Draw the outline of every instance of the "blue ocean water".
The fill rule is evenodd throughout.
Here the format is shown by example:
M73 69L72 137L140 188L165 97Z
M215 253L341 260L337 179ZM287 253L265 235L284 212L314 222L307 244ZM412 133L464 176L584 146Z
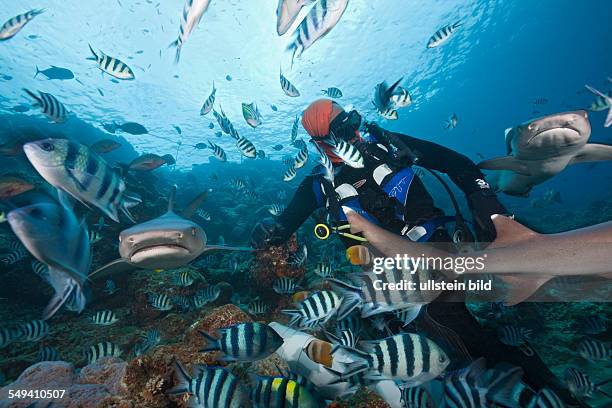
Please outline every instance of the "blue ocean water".
M184 0L2 1L0 9L0 23L33 8L45 9L10 40L0 41L0 145L10 145L17 136L68 137L87 145L104 138L112 138L123 146L103 156L110 163L127 163L143 154L172 155L177 162L145 174L137 188L149 193L145 208L137 211L139 221L163 214L170 184L178 183L178 202L187 203L197 191L210 190L205 208L213 220L198 219L212 242L247 246L251 228L267 213L265 205L287 203L300 182L316 162L314 148L308 165L289 183L282 182L283 159L295 156L299 150L290 144L293 120L328 87L338 87L344 95L336 102L389 130L432 141L462 153L475 162L506 154L505 129L538 117L570 110L587 109L595 99L585 83L605 92L612 90L611 30L612 4L605 0L582 1L556 0L515 1L455 0L351 0L338 25L295 60L286 49L294 28L308 12L307 6L285 36L276 33L276 0L213 1L182 48L179 64L175 63L175 48L168 45L177 39ZM539 232L557 232L610 220L612 162L574 164L531 191L529 197L498 196L514 215ZM2 267L11 276L0 295L6 325L38 317L51 294L30 276L24 296L15 296L23 286L15 277L31 267L28 259L14 268ZM602 305L583 304L542 311L541 316L559 318L546 324L550 335L538 334L539 345L560 340L563 332L574 341L577 337L570 320L605 309ZM215 110L223 110L240 134L266 154L266 160L243 158L230 135L216 136L220 128L212 113L202 116L198 113L214 86L216 90ZM375 86L382 81L392 83L399 79L412 98L410 106L398 110L398 120L383 119L371 104ZM207 278L213 282L230 281L247 300L256 299L257 293L228 271L249 271L252 263L248 257L219 256L221 266ZM24 89L51 93L71 112L65 124L50 123L31 102ZM119 81L99 70L87 45L125 62L134 72L135 80ZM32 359L39 346L32 345L13 349L0 356L0 366L13 381ZM141 274L136 281L118 281L126 297L163 287L171 278ZM116 257L116 236L126 223L103 232L102 245L94 249L94 266L100 266ZM591 142L612 144L612 129L603 126L608 109L588 112L592 129ZM17 173L35 175L24 156L10 154L0 162L0 175ZM565 344L544 354L558 374L574 359L570 344ZM427 40L441 27L458 21L463 23L445 44L428 49ZM151 327L128 315L117 338L133 346L136 331ZM252 129L243 118L241 103L256 103L263 117L261 126ZM103 124L133 122L144 125L148 133L136 135L120 131L110 134ZM446 192L434 179L424 178L439 207L452 211ZM36 72L53 66L68 68L75 79L51 80ZM224 148L230 163L222 164L213 158L211 150L194 147L209 140ZM278 79L281 71L302 94L294 99L284 94ZM243 180L258 197L246 196L227 187L228 180ZM311 219L298 233L298 240L321 249L312 237ZM534 203L548 191L558 192L562 201L541 207ZM59 349L85 345L71 337L50 342ZM81 327L75 316L64 311L60 320L70 328ZM452 130L444 129L444 121L455 113L458 125ZM87 332L85 343L92 344L100 340L100 332ZM131 309L125 303L102 300L102 306ZM101 212L84 212L91 229ZM309 139L300 125L297 138ZM9 239L10 231L5 222L1 232ZM337 257L344 259L343 249L334 247ZM317 259L313 255L308 268L311 273ZM461 200L461 208L468 214L467 205Z

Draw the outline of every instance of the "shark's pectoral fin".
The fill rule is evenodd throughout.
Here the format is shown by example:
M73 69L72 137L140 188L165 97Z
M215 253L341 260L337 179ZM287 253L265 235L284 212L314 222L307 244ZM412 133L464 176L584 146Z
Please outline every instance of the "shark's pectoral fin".
M523 175L528 176L532 175L525 161L519 160L512 156L506 156L485 160L478 164L478 168L489 170L508 170Z
M91 273L88 277L88 279L100 279L116 273L123 272L136 268L126 260L122 258L119 258L99 268Z
M501 280L508 285L506 295L503 303L508 306L512 306L524 301L534 294L538 289L552 278L552 276L534 275L523 274L521 275L497 275Z
M486 249L490 249L503 247L514 244L514 243L531 239L539 235L541 235L508 217L498 214L494 214L491 218L496 230L496 238Z
M220 250L237 251L241 251L254 252L259 250L251 247L234 247L230 246L214 245L207 245L203 252L205 252L213 250Z
M573 164L586 162L607 161L612 161L612 145L589 143L584 146L572 159L569 164Z

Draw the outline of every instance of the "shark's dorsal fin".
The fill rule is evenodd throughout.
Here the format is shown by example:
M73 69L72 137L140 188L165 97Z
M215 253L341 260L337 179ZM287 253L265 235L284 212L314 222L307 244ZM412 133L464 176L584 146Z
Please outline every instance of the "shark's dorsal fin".
M175 199L176 195L177 186L175 185L173 185L170 192L168 203L168 212L173 212L174 208Z
M208 195L208 191L199 194L191 201L183 211L181 215L185 218L189 219L190 218L192 217L195 212L201 205L206 199Z
M520 241L524 241L530 239L539 235L539 234L508 217L502 215L496 214L491 217L497 233L496 239L486 248L495 248L504 247Z

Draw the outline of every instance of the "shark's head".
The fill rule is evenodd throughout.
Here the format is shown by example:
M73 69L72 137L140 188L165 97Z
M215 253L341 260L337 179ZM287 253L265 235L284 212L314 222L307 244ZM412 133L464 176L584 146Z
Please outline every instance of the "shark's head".
M119 237L119 250L121 257L134 265L147 269L170 269L182 266L196 258L204 251L206 243L206 235L203 229L197 224L168 211L165 215L122 231Z
M591 128L587 112L583 110L567 112L547 116L533 120L510 129L506 130L506 143L509 154L519 155L542 154L548 154L552 152L560 152L568 149L579 148L586 144L590 136Z

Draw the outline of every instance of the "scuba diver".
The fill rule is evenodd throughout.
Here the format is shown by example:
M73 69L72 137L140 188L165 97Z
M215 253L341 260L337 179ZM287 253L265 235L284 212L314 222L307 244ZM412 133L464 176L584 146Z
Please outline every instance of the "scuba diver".
M496 234L491 218L492 214L508 214L476 165L464 155L435 143L384 130L375 123L363 123L358 111L347 112L329 98L312 102L303 113L302 124L321 154L325 154L334 166L334 184L325 178L322 166L318 166L302 181L286 209L276 220L267 218L258 223L252 232L251 243L254 247L263 249L284 243L317 209L326 208L328 215L337 225L336 230L346 230L347 220L341 208L346 205L386 229L413 241L436 243L449 246L460 241L492 242ZM434 328L443 328L441 336L460 340L446 340L452 345L458 343L468 358L485 357L489 366L504 361L523 367L525 373L523 380L537 390L546 387L552 388L560 397L569 402L580 405L563 387L537 355L526 356L521 350L502 344L494 331L483 328L468 310L463 299L456 301L456 294L447 292L426 307L417 320ZM471 211L474 234L467 227L452 194L445 184L458 214L449 217L434 205L434 200L412 167L417 164L426 169L445 173L464 194ZM363 167L351 167L334 153L334 142L330 142L330 138L336 142L342 140L358 150L363 158ZM359 238L348 233L339 233L340 238L346 247L360 244ZM456 223L455 231L450 235L445 225L452 221ZM361 133L362 129L370 136L365 139ZM436 173L432 172L440 181L444 182Z

